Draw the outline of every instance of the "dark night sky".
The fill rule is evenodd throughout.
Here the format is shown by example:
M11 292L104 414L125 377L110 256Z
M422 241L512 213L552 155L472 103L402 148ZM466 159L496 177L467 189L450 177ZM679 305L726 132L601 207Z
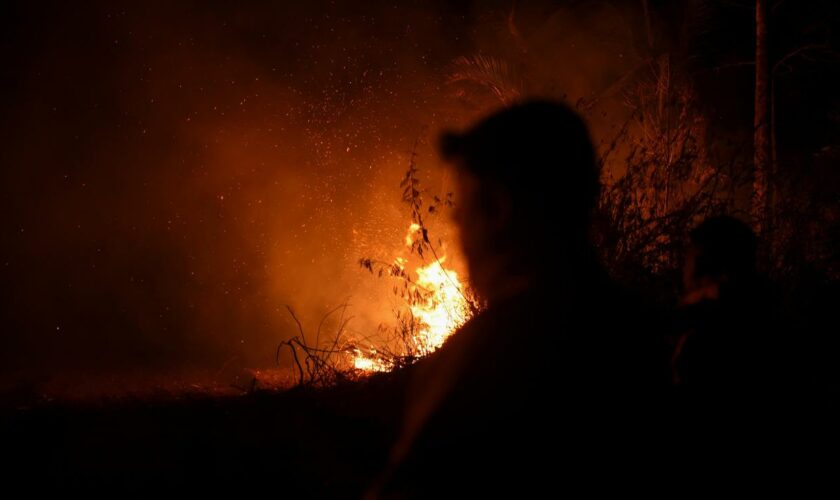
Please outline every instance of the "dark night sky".
M357 305L361 329L381 320L383 287L357 269L359 256L395 255L409 218L399 205L398 181L414 137L432 138L441 127L461 125L487 107L482 100L468 99L446 83L446 71L455 57L479 53L508 58L515 50L506 24L511 2L155 2L102 2L5 2L2 8L2 146L0 150L0 283L0 386L21 380L54 384L66 376L165 369L214 370L230 361L246 367L271 364L277 341L294 332L280 305L295 305L309 322L348 296ZM590 7L584 2L519 2L517 25L532 44L529 55L560 76L550 94L574 100L602 88L636 60L640 39L636 1ZM751 11L714 2L655 2L657 47L694 52L692 71L715 128L749 135L751 68L715 69L751 57ZM839 81L835 62L796 59L779 87L783 154L804 163L837 136L838 99L828 91ZM830 3L814 2L812 7L789 7L775 51L785 53L799 43L837 43L827 20L837 11ZM704 25L684 40L684 18L690 14ZM438 165L427 139L420 151L429 166ZM607 125L594 123L596 138ZM631 28L621 33L618 18ZM708 4L701 17L696 4Z

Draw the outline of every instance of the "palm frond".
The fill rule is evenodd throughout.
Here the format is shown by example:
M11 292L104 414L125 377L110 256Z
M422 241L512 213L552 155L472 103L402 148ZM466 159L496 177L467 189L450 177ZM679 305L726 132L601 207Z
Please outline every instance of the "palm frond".
M448 83L470 82L486 88L490 91L504 104L510 104L520 98L522 94L522 80L505 60L482 55L462 56L454 60L448 76Z

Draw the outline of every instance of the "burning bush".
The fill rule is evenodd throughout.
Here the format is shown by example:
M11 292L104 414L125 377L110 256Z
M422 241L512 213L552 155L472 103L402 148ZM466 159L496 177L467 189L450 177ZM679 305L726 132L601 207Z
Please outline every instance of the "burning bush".
M442 346L446 339L470 318L480 307L465 281L461 279L456 271L447 267L443 241L433 243L424 216L433 216L453 206L453 196L451 192L443 196L432 195L421 188L416 160L416 143L406 172L401 182L402 200L410 209L410 221L405 240L405 255L397 256L390 262L368 258L359 259L360 266L377 277L395 280L392 291L399 305L394 309L394 324L381 324L375 334L365 338L355 338L346 331L351 318L346 303L331 311L320 322L313 345L308 343L302 326L292 309L287 308L298 326L299 335L281 343L277 351L277 361L284 347L291 351L297 374L298 383L306 385L327 385L366 373L388 371L411 364ZM337 313L339 317L337 329L331 336L324 336L322 330L326 320ZM411 271L408 258L413 255L420 259L421 264ZM432 203L425 203L423 196L431 196Z

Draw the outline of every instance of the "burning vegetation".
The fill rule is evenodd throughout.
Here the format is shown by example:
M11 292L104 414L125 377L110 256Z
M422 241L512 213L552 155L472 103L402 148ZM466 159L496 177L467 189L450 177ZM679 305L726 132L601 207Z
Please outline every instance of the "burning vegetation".
M315 375L325 365L344 374L397 368L432 351L478 310L461 257L442 220L454 199L439 185L431 138L441 129L461 126L491 110L537 96L565 102L586 118L597 146L603 187L592 234L605 264L616 279L668 301L678 294L680 251L688 229L709 216L730 212L760 230L761 266L781 287L815 289L837 280L837 167L838 162L837 41L830 24L831 1L805 6L795 2L733 2L537 2L502 5L358 5L331 1L323 10L301 5L204 6L206 17L195 18L192 6L116 9L107 2L91 2L83 10L56 5L48 14L26 6L9 11L10 39L31 40L29 48L4 44L10 69L4 159L6 253L0 263L11 290L3 309L5 340L1 355L9 386L28 385L34 393L78 393L87 379L108 379L108 388L120 387L121 377L166 379L171 372L224 386L253 387L243 381L250 369L270 387L275 360L298 381L336 377ZM407 148L418 135L422 136L398 191ZM423 190L414 163L419 152L424 160Z
M818 267L827 279L837 279L832 239L820 228L836 226L836 199L821 198L832 208L821 209L795 192L794 186L804 181L795 170L778 165L776 136L765 129L780 126L759 109L762 133L737 135L719 129L719 121L704 108L703 83L694 64L697 53L681 49L663 50L651 24L651 12L643 11L642 43L613 64L618 75L605 85L579 93L573 107L589 121L596 136L602 187L591 236L607 269L616 280L662 299L677 292L682 253L688 230L710 216L732 213L748 221L761 237L760 268L778 282L796 282L793 270L798 266ZM362 258L360 266L378 277L395 281L391 292L400 299L391 319L383 322L374 334L347 336L339 372L382 372L405 366L439 348L451 334L481 308L469 291L469 276L460 276L451 266L442 241L431 239L423 217L435 215L455 203L450 192L443 198L422 192L417 174L417 143L401 185L403 202L410 208L411 220L405 239L406 254L389 259ZM532 96L554 95L571 82L548 53L556 46L539 37L523 37L513 9L507 19L508 49L493 55L482 53L456 56L447 65L443 80L459 99L480 110L510 105ZM598 29L633 32L631 17L599 11ZM827 54L825 45L806 45L781 58L776 69L802 54ZM695 27L683 20L685 24L672 44L676 47L690 46ZM561 9L542 26L565 27L575 15ZM630 40L611 34L605 44L618 51ZM814 158L835 157L836 146L829 146ZM770 99L765 90L758 93L759 99ZM773 150L772 166L766 150ZM432 202L424 206L424 193Z
M447 338L472 316L472 310L465 286L454 271L443 266L447 259L444 255L430 263L416 268L413 273L406 270L407 260L398 256L389 268L376 269L376 263L368 259L363 259L360 264L373 273L398 279L402 284L394 287L394 292L407 304L407 309L396 313L398 325L390 328L401 341L402 352L384 354L373 345L366 350L357 349L353 367L365 371L387 371L409 360L427 355L443 345ZM411 223L406 238L408 248L414 248L415 237L425 238L423 229L418 223Z
M1 6L0 52L4 60L0 160L0 421L0 439L12 463L3 471L27 491L39 485L134 491L139 483L156 490L260 487L293 498L359 498L403 443L394 436L434 437L435 400L467 414L449 435L470 453L431 457L417 482L440 485L429 497L455 494L450 479L493 489L497 478L519 482L514 466L556 488L555 471L606 457L621 468L628 463L597 442L634 415L646 417L674 448L653 453L685 472L706 453L675 455L715 426L701 412L638 412L623 402L600 411L597 402L611 402L614 384L639 387L626 373L645 358L662 373L663 399L682 407L693 380L717 371L711 396L730 391L737 406L762 384L774 406L746 424L747 429L792 409L810 421L782 422L757 437L759 454L785 431L815 430L840 388L839 340L833 331L840 289L840 75L839 2L832 0L538 0L491 2L348 1L302 2L28 2L11 0ZM557 169L516 169L528 178L519 200L535 201L551 217L521 217L508 241L488 237L477 248L546 250L509 255L512 262L529 264L529 278L499 287L466 261L448 217L458 202L434 147L439 130L458 130L495 110L538 99L562 104L584 120L593 143L601 193L588 198L594 208L583 253L553 245L576 184L561 174L573 155L559 147L538 155ZM478 295L492 289L526 295L498 316ZM739 284L720 262L737 253L750 256ZM555 229L539 246L522 242L543 228ZM464 456L486 460L473 481ZM535 445L510 454L499 443L507 433L507 444ZM581 454L570 453L568 437L581 438ZM558 466L544 458L546 446L564 462ZM647 440L651 434L631 425L631 435ZM655 485L670 474L657 464ZM812 395L817 412L801 406ZM566 343L563 329L581 334ZM734 415L729 405L714 416Z
M440 348L449 336L470 319L481 307L469 290L467 279L462 279L456 270L447 267L448 254L441 252L445 245L440 239L434 245L423 215L433 216L453 206L453 194L449 193L442 197L425 192L418 177L416 142L408 168L400 184L402 200L409 208L411 220L404 238L403 251L390 262L368 258L359 259L362 268L379 278L393 281L392 292L396 301L392 322L383 322L372 336L355 337L349 333L348 326L352 317L346 316L349 306L345 304L330 312L319 325L314 344L307 343L303 327L292 309L288 308L298 327L300 335L282 343L278 348L278 361L283 347L290 349L297 372L299 384L327 384L361 374L390 371L408 365ZM340 310L337 331L330 338L322 339L322 328L326 319ZM427 195L434 201L427 205L423 203Z

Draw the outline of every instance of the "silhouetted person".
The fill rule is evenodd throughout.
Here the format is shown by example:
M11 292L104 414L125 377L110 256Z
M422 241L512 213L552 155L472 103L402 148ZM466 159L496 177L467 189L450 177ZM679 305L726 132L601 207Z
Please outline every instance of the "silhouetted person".
M727 476L745 480L746 466L766 478L788 473L790 462L803 456L803 448L820 434L813 406L803 400L797 367L796 332L789 327L766 281L756 270L757 239L746 224L730 216L716 216L708 219L691 231L684 266L684 292L677 313L677 336L672 357L674 396L668 431L672 463L680 464L677 474L684 485L715 484Z
M558 485L583 484L591 477L633 469L627 455L638 451L630 442L644 435L638 426L642 409L658 375L654 349L639 339L634 307L607 278L588 239L591 216L600 189L593 146L581 117L563 105L538 100L503 109L461 134L450 133L442 136L441 151L457 171L456 221L473 288L485 300L488 307L455 333L443 347L414 367L414 388L408 395L404 425L394 449L390 469L379 489L383 498L471 497L551 493Z
M672 357L673 383L683 390L718 397L727 395L748 396L773 388L785 368L780 357L778 312L756 269L757 240L751 229L740 220L727 216L717 216L706 220L691 231L683 272L684 291L680 306L679 334L676 340Z

